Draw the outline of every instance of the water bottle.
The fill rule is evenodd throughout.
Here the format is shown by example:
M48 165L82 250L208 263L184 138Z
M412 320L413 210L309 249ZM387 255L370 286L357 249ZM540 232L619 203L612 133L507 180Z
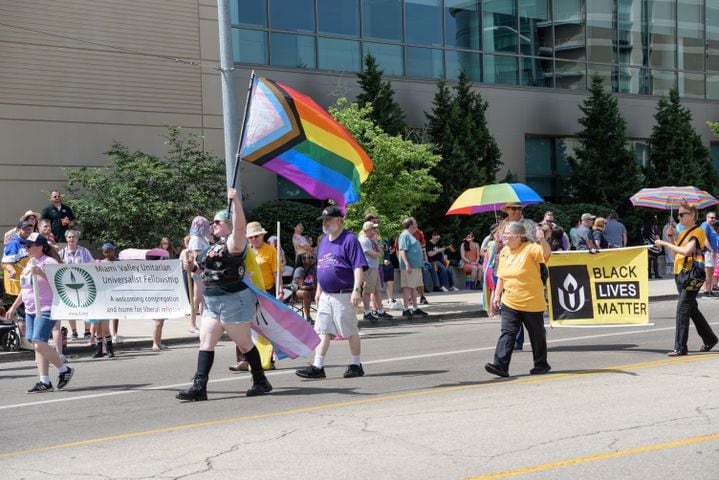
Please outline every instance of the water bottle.
M62 347L61 350L62 354L65 354L67 350L67 335L68 331L66 327L62 326L64 327L61 327L61 336L62 340L61 343Z
M467 274L465 278L465 288L466 290L470 290L472 286L471 275Z

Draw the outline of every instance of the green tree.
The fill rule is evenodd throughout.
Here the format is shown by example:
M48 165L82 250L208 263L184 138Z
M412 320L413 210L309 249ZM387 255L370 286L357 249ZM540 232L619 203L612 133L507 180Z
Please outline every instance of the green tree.
M373 161L374 169L367 179L361 186L360 200L347 207L347 227L355 231L360 231L366 211L377 212L381 226L381 231L383 236L395 236L402 230L401 223L403 217L412 215L418 205L434 201L440 186L429 172L439 160L438 156L433 154L428 145L414 143L397 136L389 135L371 121L371 106L359 107L357 103L348 104L346 99L340 98L336 107L330 108L330 114L349 130Z
M714 191L718 185L716 172L709 158L709 150L703 143L701 138L691 124L692 118L691 112L680 104L678 89L674 87L670 92L668 99L664 98L659 100L655 116L656 122L650 138L650 163L646 170L647 186L654 187L668 185L680 186L691 185L710 192Z
M488 104L479 93L472 90L472 85L466 74L462 72L453 94L442 79L438 83L431 113L425 113L428 122L427 133L434 152L442 157L431 173L442 184L442 193L434 204L424 205L418 215L421 224L426 228L441 228L447 232L466 231L474 229L478 219L466 216L457 216L445 217L445 213L457 197L467 188L476 187L496 182L496 175L501 165L501 153L494 138L488 128L486 118Z
M110 240L120 247L150 248L156 246L161 237L168 236L177 246L188 231L192 218L197 215L209 216L226 204L226 187L223 162L216 157L202 150L197 136L184 133L179 127L169 127L164 140L169 152L161 158L138 151L132 152L125 146L114 142L107 153L108 165L104 167L86 167L64 169L69 181L68 192L77 217L80 221L84 239L98 243Z
M578 134L581 146L576 151L576 157L568 157L572 170L570 178L570 189L574 202L580 202L611 205L622 214L631 207L628 197L640 189L642 185L641 169L634 159L634 151L628 145L626 134L626 122L620 115L617 98L604 87L602 78L598 75L593 75L589 95L580 107L584 115L578 122L584 127Z
M406 128L403 112L399 103L394 100L394 92L389 81L382 81L383 71L379 68L375 58L371 54L367 54L364 63L364 71L357 74L362 91L357 97L356 101L360 106L371 105L372 109L370 119L385 132L390 135L404 135Z

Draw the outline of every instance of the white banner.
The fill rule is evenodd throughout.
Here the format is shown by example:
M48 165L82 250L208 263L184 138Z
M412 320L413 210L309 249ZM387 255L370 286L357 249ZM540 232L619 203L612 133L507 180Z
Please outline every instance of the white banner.
M52 319L156 319L181 316L189 313L189 303L182 277L183 273L180 260L159 260L157 261L123 261L81 264L72 264L46 265L46 274L53 291Z

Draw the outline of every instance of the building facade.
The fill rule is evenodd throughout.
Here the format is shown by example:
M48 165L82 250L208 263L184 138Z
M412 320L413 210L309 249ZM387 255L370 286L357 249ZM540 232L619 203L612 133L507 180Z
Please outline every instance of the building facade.
M232 37L237 95L241 100L251 71L288 84L327 107L343 96L354 98L359 92L356 80L364 55L371 52L392 83L411 128L423 128L440 77L454 82L463 70L489 103L488 124L502 151L503 165L550 199L561 198L568 169L566 158L576 146L577 121L591 75L599 74L617 95L639 161L647 161L646 141L651 132L657 100L676 84L685 105L693 111L695 126L719 162L719 147L705 122L719 119L719 0L232 0ZM217 3L211 0L128 0L120 3L104 0L29 1L0 3L0 61L7 67L0 70L0 139L4 147L0 160L0 225L11 225L27 208L38 208L46 202L46 192L65 184L62 166L102 165L109 144L116 139L131 148L161 154L165 148L160 138L167 123L204 135L206 148L222 158L222 119L218 63ZM296 198L302 192L259 169L245 165L241 176L249 207L273 198Z

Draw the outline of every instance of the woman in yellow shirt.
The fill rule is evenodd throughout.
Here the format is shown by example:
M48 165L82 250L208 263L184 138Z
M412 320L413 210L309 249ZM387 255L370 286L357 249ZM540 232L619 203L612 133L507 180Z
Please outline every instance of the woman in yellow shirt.
M674 349L666 354L670 356L683 356L688 354L688 339L690 318L694 323L697 331L704 343L700 348L699 352L709 352L719 341L704 316L698 308L697 298L698 290L688 291L679 283L678 276L684 268L688 269L692 267L695 252L702 249L706 241L706 236L704 230L696 225L698 213L695 207L685 204L681 204L678 210L679 220L683 230L677 234L672 227L669 231L676 239L676 243L672 243L659 239L654 240L657 247L666 247L675 254L674 265L675 283L679 293L676 314L676 327Z
M547 361L547 347L543 316L546 306L543 277L547 274L545 262L549 255L545 239L540 227L537 232L538 243L527 241L527 234L524 224L520 222L511 222L506 225L502 238L505 246L500 253L497 274L498 279L494 296L492 301L495 308L500 308L501 320L501 332L494 355L494 362L485 364L485 369L490 373L503 377L509 376L509 366L514 348L516 336L522 326L527 327L533 352L534 365L529 374L543 374L552 370Z

